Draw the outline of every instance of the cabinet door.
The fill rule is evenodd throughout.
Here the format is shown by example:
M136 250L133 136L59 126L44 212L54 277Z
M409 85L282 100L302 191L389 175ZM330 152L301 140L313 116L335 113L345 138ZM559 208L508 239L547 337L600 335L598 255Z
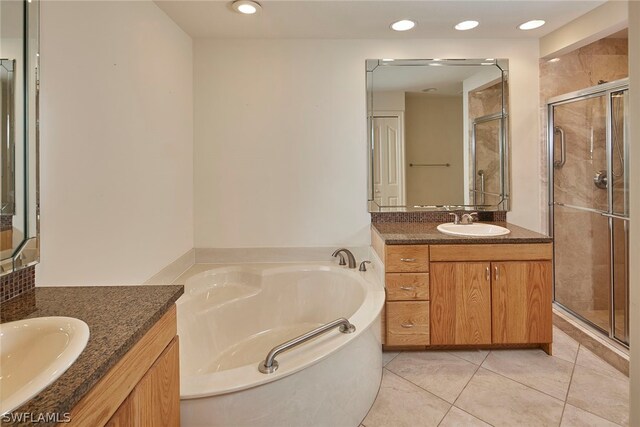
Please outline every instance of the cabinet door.
M179 360L178 337L175 337L136 386L105 426L114 427L161 426L171 427L180 425L179 366Z
M539 343L552 343L552 267L550 261L528 261L526 262L498 262L492 263L492 305L493 343L500 344Z
M431 345L491 344L491 289L490 264L478 262L438 262L431 264L430 284L431 312Z

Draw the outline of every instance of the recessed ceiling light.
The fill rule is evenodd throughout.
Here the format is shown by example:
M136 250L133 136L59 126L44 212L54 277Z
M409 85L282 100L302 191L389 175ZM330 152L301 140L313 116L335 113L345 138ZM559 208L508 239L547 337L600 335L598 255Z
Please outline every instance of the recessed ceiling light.
M395 22L390 26L393 30L398 31L406 31L412 29L417 24L413 21L409 20L401 20Z
M232 7L236 12L244 14L254 14L261 10L261 5L256 2L248 0L239 0L232 3Z
M457 30L463 31L472 29L478 26L480 22L472 20L467 20L469 21L464 21L457 24L453 27Z
M519 26L518 28L522 30L530 30L538 28L544 25L546 21L542 20L531 20L529 21L524 23L520 25Z
M550 59L546 62L553 63L560 61L560 58L557 57L555 58Z

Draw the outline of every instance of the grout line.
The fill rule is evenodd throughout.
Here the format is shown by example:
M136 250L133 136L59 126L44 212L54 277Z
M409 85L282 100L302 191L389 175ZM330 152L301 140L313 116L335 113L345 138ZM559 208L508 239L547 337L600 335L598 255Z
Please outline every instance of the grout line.
M451 411L453 407L453 405L451 405L449 409L445 414L442 419L441 419L437 425L439 427L447 416Z
M474 365L481 366L488 356L490 352L490 349L479 364L477 364L461 357L454 353L455 352L445 351L449 354L458 358ZM479 350L482 351L487 351L485 350Z
M568 396L570 390L572 385L573 377L575 371L576 365L574 361L570 378L569 385L567 388L567 391L565 395L562 413L560 419L559 426L561 426L564 415L566 408ZM580 349L580 344L578 344L578 348L576 354L576 362L577 360L577 356Z
M471 416L489 425L492 427L496 427L494 425L488 422L473 414L465 410L464 409L454 405L455 408L461 411L466 413Z
M402 354L402 351L399 351L401 352L397 352L399 353L397 354L383 365L383 368L387 368L385 367L390 363L401 354ZM384 355L384 352L383 353Z
M481 365L477 365L475 370L473 374L471 375L469 379L464 386L456 398L453 403L454 406L457 401L462 394L478 371L480 369Z
M449 405L453 405L452 404L441 397L430 391L421 386L406 378L401 375L396 373L389 369L388 371L392 374L413 385L419 388L438 399L445 403Z

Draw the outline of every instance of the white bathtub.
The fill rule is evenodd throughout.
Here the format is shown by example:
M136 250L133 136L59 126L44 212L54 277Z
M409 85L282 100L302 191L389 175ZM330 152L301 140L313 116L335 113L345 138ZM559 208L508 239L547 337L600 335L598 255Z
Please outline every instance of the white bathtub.
M213 269L190 278L185 285L185 293L178 301L178 333L180 337L181 421L183 426L269 427L294 426L357 427L372 405L380 385L382 369L380 333L380 315L384 301L384 290L372 270L365 273L328 264L251 265ZM279 367L274 374L259 373L258 366L272 347L340 317L348 318L356 327L355 333L343 334L336 329L277 356Z

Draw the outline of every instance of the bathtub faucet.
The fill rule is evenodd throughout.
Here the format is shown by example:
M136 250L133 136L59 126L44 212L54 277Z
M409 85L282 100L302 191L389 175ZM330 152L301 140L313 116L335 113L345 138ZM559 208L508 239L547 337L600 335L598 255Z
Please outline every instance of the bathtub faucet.
M348 267L351 268L355 269L356 267L356 261L354 256L351 251L345 248L341 248L334 251L333 255L331 256L336 257L340 256L340 265L346 265L344 258L341 253L343 253L347 256L348 262Z

